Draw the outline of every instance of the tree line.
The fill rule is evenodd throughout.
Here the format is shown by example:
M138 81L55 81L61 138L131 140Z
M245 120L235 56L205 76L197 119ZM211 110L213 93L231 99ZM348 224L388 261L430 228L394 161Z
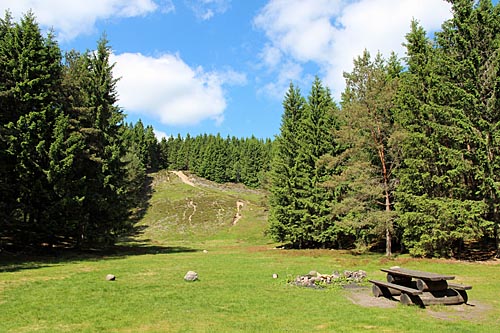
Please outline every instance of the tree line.
M267 186L267 174L269 170L273 144L271 139L259 139L253 136L249 138L223 137L219 134L204 134L193 137L188 133L184 138L180 134L176 136L164 137L158 141L151 125L145 126L140 120L134 124L126 124L125 138L135 155L139 156L141 164L147 171L151 172L163 169L188 171L198 176L220 183L225 183L229 182L238 183L254 188Z
M231 182L244 184L250 187L262 187L266 185L267 173L269 168L273 142L269 139L258 139L253 136L249 138L223 137L219 134L215 135L207 134L192 137L188 134L184 139L178 135L176 138L162 139L159 144L161 169L187 170L206 179L221 183Z
M500 67L500 6L489 1L453 0L452 5L453 17L445 22L432 41L417 21L413 21L405 42L406 54L403 65L394 54L386 60L379 53L374 57L367 51L355 59L352 72L344 73L346 84L339 108L332 100L328 91L318 79L314 82L307 100L301 96L299 89L291 85L284 99L284 111L271 167L270 232L274 238L295 247L338 247L355 246L365 248L384 241L387 255L391 255L393 244L415 256L458 256L468 242L494 240L499 255L500 193L500 84L498 72Z

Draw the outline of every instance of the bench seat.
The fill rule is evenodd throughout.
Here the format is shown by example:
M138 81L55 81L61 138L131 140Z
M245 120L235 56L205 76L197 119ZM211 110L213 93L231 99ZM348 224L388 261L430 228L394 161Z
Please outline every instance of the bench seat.
M398 290L402 292L413 296L422 294L422 291L412 288L396 284L383 281L374 280L370 280L368 281L378 286L380 286L384 287Z
M452 289L459 290L471 290L472 288L473 287L469 285L465 285L453 283L448 283L448 287Z

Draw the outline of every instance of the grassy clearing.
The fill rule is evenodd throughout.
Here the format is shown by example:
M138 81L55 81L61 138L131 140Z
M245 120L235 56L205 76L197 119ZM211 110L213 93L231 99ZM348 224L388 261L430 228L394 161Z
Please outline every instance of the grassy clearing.
M497 262L471 263L441 260L419 260L403 257L390 260L375 254L356 256L347 252L323 250L278 250L263 235L265 224L265 208L256 200L228 190L218 194L216 188L194 189L171 179L157 187L151 206L142 223L154 225L163 216L161 212L177 217L177 222L165 221L171 230L182 231L179 225L185 223L183 211L187 193L201 206L212 207L210 202L217 201L227 210L228 221L222 219L220 225L206 226L203 219L216 218L217 208L201 214L180 234L152 228L145 229L133 247L120 247L112 252L26 261L5 260L0 266L0 332L295 332L317 331L322 332L494 332L500 328L500 302L497 297L500 293L499 275L500 267ZM394 265L457 275L457 281L474 285L469 293L472 306L456 308L448 307L430 307L423 309L396 304L389 308L356 304L353 295L369 295L368 288L355 291L336 289L315 290L286 285L286 278L316 270L327 274L335 270L365 270L371 278L385 278L380 268ZM236 209L236 199L245 200L241 219L234 227L231 222ZM192 283L184 282L183 277L188 270L198 271L200 280ZM116 274L117 280L113 282L104 280L107 273ZM278 273L279 279L272 279L272 273ZM169 210L178 207L176 213Z

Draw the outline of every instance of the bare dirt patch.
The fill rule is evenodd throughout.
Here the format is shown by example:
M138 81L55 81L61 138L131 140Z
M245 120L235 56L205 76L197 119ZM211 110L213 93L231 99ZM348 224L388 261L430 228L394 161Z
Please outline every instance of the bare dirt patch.
M449 320L462 320L479 321L487 315L492 310L492 306L487 304L482 303L473 300L469 300L468 304L455 305L443 306L445 305L433 306L427 306L424 310L426 314L438 319ZM384 297L374 297L371 292L371 288L365 287L366 288L361 288L346 290L346 297L355 304L365 307L394 308L400 304L396 301L390 300Z
M481 303L477 301L470 301L466 304L445 306L428 307L426 310L428 314L434 317L439 319L450 320L461 320L480 321L492 310L492 306L488 304Z
M196 187L191 178L189 177L181 171L171 171L180 178L182 182L193 187Z
M362 288L351 289L346 292L346 297L355 304L365 307L370 307L391 308L396 307L398 303L394 301L388 299L384 297L374 297L371 293L371 288L366 287Z
M240 200L239 199L236 203L237 212L236 213L233 219L232 224L233 226L237 224L237 223L242 217L241 211L244 206L244 202Z

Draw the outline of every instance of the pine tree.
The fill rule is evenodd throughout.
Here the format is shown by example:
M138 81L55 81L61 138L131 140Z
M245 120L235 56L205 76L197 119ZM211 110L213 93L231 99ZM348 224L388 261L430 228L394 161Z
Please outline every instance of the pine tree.
M241 169L240 175L242 183L250 187L258 187L260 181L259 179L259 175L262 168L265 164L264 153L264 148L263 143L253 136L251 138L244 140L241 146L241 159L239 160Z
M185 138L180 140L181 143L177 153L175 167L176 170L189 170L190 168L190 163L191 151L190 153L191 145L191 138L189 134L187 134Z
M160 140L159 145L159 168L162 169L169 169L168 159L169 153L168 148L169 150L167 139L164 137Z
M330 171L318 164L319 159L326 154L334 155L337 148L332 132L336 125L335 112L336 108L328 91L317 77L314 82L307 102L300 96L300 92L291 85L284 102L284 114L282 119L281 132L277 140L271 174L271 193L270 204L271 208L270 225L270 231L276 240L290 242L292 246L301 248L305 247L328 246L332 244L335 238L334 226L330 215L330 205L334 197L332 191L322 185L328 178Z
M397 146L391 146L391 141L396 130L396 125L393 120L393 102L396 91L397 78L402 69L394 54L387 63L379 53L373 61L369 53L365 50L363 55L354 60L354 68L352 72L343 74L346 79L346 89L342 96L342 125L336 133L337 139L346 149L340 154L323 160L330 163L330 167L339 170L326 185L336 190L337 196L333 209L333 216L340 221L337 225L343 226L345 234L352 234L362 246L366 246L384 233L386 241L386 255L390 256L392 252L391 248L393 228L393 194L395 179L392 171L397 164Z
M440 65L446 88L450 91L448 96L442 96L442 103L447 105L452 109L455 120L453 124L458 128L452 137L458 150L463 164L467 165L462 177L467 189L463 199L478 207L486 205L486 212L479 216L473 216L463 222L461 239L477 238L488 233L492 224L497 246L497 255L500 256L500 238L498 230L500 222L500 214L498 210L500 199L499 175L500 167L499 159L500 153L500 116L498 112L500 105L500 85L498 81L500 66L500 55L498 47L500 42L500 4L493 6L491 1L482 0L476 3L462 0L453 2L453 18L445 23L442 31L437 33L437 43L441 46Z
M400 98L400 110L398 118L407 132L407 137L404 143L404 163L399 173L400 182L397 195L399 209L401 213L400 222L404 229L404 239L413 254L433 256L458 255L464 241L478 239L487 232L490 225L498 225L496 209L498 205L497 174L497 132L498 88L497 84L499 23L498 6L494 8L489 1L481 1L476 5L470 1L453 1L453 18L443 24L443 30L437 33L435 48L425 37L425 32L415 22L407 38L409 72L404 77Z
M14 177L15 159L13 152L8 150L9 146L9 138L13 133L13 124L16 120L16 111L13 107L15 101L14 94L15 80L12 75L16 60L11 58L14 29L14 25L10 13L6 11L4 19L0 19L0 230L13 229L7 226L11 226L15 221L13 214L15 210L17 195L16 177Z
M2 158L5 164L2 170L2 180L16 184L16 189L6 186L1 186L11 198L15 198L17 204L15 208L9 199L3 204L8 210L7 215L9 220L16 221L19 230L24 230L25 244L35 244L45 237L50 236L54 230L53 220L49 209L54 195L53 190L46 176L49 168L49 151L56 119L61 111L60 97L61 63L61 53L51 33L44 39L33 14L30 12L22 17L20 23L12 24L9 13L2 23L1 36L0 57L2 64L1 102L2 110L2 143L4 150Z
M297 202L295 195L295 186L297 151L299 150L300 128L304 116L305 100L302 96L299 89L290 84L289 89L285 96L283 104L283 113L281 122L280 133L275 140L275 150L271 164L270 211L269 221L270 225L270 233L275 240L282 242L286 241L295 242L295 237L293 233L294 226L298 223L299 217L296 213L295 209Z
M296 167L297 178L295 184L298 197L297 211L300 216L300 223L305 236L300 241L301 245L312 246L331 246L335 240L335 227L331 215L331 204L334 199L334 194L332 190L323 186L331 174L331 170L329 170L319 163L320 158L327 154L334 156L337 154L338 148L333 132L337 127L336 113L337 109L331 97L329 90L323 86L320 80L316 78L312 86L305 109L304 117L300 127L301 135Z
M93 179L93 198L87 198L86 207L89 218L83 236L91 241L106 244L112 243L120 233L126 231L130 226L127 221L129 210L125 196L129 189L122 159L125 154L121 140L121 131L123 127L123 114L120 108L116 105L118 98L116 91L116 80L113 76L112 70L114 65L110 63L111 50L107 39L103 36L98 42L96 51L88 54L88 63L90 71L91 85L89 86L90 126L91 132L89 145L93 151L90 158L94 169L91 175Z

